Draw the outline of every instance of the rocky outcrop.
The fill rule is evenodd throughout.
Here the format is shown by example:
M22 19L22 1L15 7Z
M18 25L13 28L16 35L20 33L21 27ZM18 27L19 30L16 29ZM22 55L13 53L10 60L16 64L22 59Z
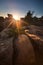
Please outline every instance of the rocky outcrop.
M9 33L8 29L3 30L0 34L0 65L25 65L34 64L35 62L35 56L33 47L29 39L26 35L23 34L19 35L15 40L13 37L9 37L7 33L8 31Z
M11 37L10 39L7 33L10 32L8 30L10 29L5 29L1 32L0 33L0 65L12 65L12 58L13 50L13 46L12 42L13 38Z

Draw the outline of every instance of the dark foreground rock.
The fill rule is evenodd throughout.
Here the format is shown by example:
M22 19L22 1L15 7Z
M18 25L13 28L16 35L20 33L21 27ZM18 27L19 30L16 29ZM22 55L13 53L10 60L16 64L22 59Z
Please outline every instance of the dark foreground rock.
M8 36L5 31L5 30L1 32L0 35L1 35L0 38L0 65L25 65L34 64L35 62L35 55L33 47L29 39L26 35L22 34L23 35L19 35L17 39L15 39L12 37L8 38ZM3 33L3 34L2 35L2 33Z

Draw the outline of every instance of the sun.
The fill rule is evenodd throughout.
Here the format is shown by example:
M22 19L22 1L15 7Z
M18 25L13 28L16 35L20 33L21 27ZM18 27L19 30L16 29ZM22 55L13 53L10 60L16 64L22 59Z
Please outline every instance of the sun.
M16 15L13 15L13 18L16 20L20 20L20 17Z

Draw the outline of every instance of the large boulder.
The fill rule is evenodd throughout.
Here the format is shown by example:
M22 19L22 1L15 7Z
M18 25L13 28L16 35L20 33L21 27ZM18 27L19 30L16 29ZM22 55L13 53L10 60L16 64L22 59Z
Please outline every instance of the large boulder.
M25 34L21 35L17 38L19 39L15 39L17 40L13 43L15 43L15 47L16 49L15 50L17 51L15 56L14 54L14 58L17 58L14 60L14 64L17 65L29 65L29 64L33 65L34 64L36 60L35 59L35 53L32 45L29 38L25 35L23 35Z
M35 62L35 55L34 50L29 38L25 35L23 34L19 35L15 40L15 37L8 37L10 36L6 33L9 32L8 29L3 30L0 34L1 35L0 40L0 65L13 65L11 64L16 65L25 65L34 64Z

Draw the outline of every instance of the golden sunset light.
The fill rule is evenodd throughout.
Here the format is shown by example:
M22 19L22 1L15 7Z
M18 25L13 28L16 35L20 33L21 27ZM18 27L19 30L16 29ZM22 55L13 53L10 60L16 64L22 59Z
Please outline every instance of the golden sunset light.
M0 65L43 65L43 0L0 0Z
M13 18L16 20L20 20L20 17L17 15L13 15Z

